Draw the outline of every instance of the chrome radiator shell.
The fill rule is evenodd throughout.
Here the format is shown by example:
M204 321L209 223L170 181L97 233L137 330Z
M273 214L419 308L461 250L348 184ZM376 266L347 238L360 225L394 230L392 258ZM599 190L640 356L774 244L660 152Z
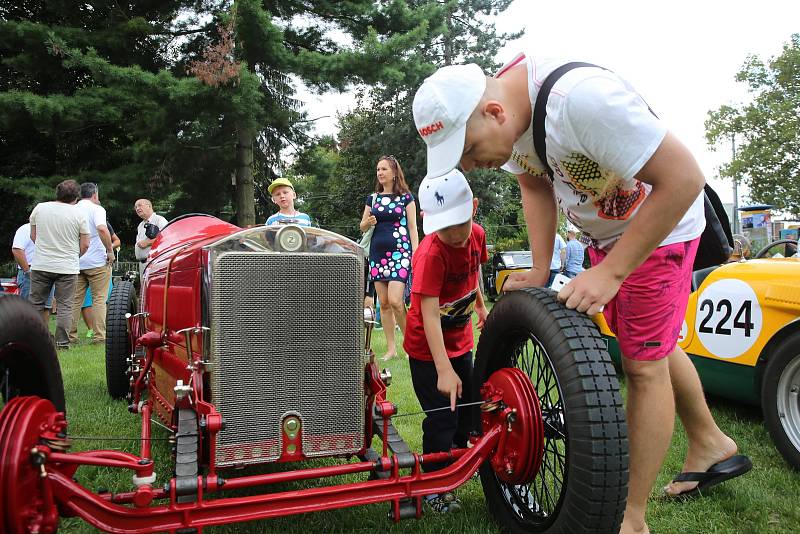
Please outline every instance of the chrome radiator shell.
M360 451L364 446L365 406L364 373L366 358L363 349L363 256L349 252L295 253L225 249L210 252L205 285L210 344L207 356L212 363L210 400L222 415L226 426L217 436L215 462L220 467L272 462L283 454L282 425L284 418L290 415L298 417L302 424L302 452L307 458L349 454Z

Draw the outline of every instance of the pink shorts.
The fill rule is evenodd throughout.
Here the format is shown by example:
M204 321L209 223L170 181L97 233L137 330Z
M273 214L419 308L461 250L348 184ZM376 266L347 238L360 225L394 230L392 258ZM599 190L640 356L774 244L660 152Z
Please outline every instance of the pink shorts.
M609 327L617 337L622 356L634 360L659 360L670 354L675 348L684 319L691 286L692 267L699 242L698 238L691 241L676 243L659 247L635 270L626 278L615 297L605 305L603 313ZM589 252L592 265L597 265L607 253L589 246Z

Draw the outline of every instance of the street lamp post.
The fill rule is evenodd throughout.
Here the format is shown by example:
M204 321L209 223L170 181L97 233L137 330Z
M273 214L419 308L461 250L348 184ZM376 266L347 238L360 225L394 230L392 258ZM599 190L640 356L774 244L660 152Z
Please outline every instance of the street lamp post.
M735 173L733 179L733 234L739 233L738 199L738 177ZM732 152L732 164L736 158L736 154L735 135L731 132Z

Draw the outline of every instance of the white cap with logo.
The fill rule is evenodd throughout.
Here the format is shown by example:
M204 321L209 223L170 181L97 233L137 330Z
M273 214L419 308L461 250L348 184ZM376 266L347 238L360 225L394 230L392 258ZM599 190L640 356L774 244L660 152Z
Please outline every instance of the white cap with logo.
M473 212L473 193L464 175L455 168L443 176L427 177L421 182L418 193L419 204L423 215L423 229L426 235L447 227L464 223L471 219Z
M467 121L480 101L486 86L486 77L481 68L475 64L444 66L426 79L417 91L413 103L413 112L417 130L427 145L427 177L440 176L456 167L461 157L464 146Z

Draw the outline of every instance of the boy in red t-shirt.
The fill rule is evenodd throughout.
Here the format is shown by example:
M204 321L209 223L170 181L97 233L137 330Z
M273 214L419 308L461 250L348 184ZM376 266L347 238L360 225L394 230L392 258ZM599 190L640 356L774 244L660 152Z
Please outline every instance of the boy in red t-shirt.
M420 186L418 197L423 217L423 228L426 236L414 253L412 262L413 282L403 346L408 355L414 389L423 411L450 406L450 410L438 410L428 414L422 424L424 453L449 451L453 446L465 447L471 426L469 409L456 409L456 397L468 401L472 371L472 349L474 344L471 317L474 309L478 318L477 328L482 328L488 314L479 287L479 267L487 258L484 230L472 220L478 205L464 176L456 169L442 176L423 180ZM426 501L438 514L460 510L460 502L450 492L426 497ZM426 471L432 471L446 466L440 463L422 465Z

